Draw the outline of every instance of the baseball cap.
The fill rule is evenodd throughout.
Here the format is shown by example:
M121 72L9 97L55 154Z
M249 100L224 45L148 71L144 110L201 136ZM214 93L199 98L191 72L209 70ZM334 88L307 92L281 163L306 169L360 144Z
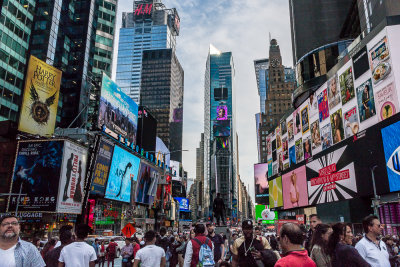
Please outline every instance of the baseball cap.
M242 223L242 229L244 228L248 229L249 228L253 228L253 224L252 220L244 220Z

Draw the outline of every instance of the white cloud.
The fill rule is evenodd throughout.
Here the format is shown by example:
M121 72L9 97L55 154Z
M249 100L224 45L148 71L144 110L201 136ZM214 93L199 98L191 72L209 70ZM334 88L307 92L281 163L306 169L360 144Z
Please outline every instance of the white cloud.
M253 60L268 57L269 43L268 38L269 32L273 38L278 39L284 63L287 67L292 65L289 12L288 1L276 0L253 0L247 1L235 0L213 1L187 0L183 1L173 0L163 0L164 4L169 8L176 7L181 19L181 32L177 39L177 54L185 73L184 118L183 148L191 150L183 153L183 163L191 178L196 176L196 152L203 129L204 107L204 74L209 45L211 43L216 46L220 51L232 51L236 70L235 85L237 96L236 110L237 114L236 122L239 139L239 149L240 175L245 184L250 186L250 193L254 200L253 164L257 162L257 146L254 114L259 112L259 99L255 77ZM119 31L122 11L131 11L133 0L119 0L117 34ZM116 65L116 53L113 61ZM115 40L116 47L119 41Z

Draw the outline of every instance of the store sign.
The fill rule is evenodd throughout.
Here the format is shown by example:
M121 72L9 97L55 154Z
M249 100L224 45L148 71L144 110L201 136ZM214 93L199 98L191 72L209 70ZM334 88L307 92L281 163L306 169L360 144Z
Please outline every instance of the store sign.
M134 12L135 16L140 15L151 15L152 11L152 8L153 4L141 4L137 6Z
M118 215L118 211L106 210L104 210L104 217L113 217L117 219L119 214Z

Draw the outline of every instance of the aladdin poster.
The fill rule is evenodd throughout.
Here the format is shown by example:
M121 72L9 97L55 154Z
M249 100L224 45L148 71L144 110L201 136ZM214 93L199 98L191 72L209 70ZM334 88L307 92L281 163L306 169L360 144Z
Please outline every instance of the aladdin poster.
M398 113L399 109L399 107L397 95L395 86L393 82L392 82L380 90L375 93L376 106L379 118L379 121L382 121L392 116L397 113Z

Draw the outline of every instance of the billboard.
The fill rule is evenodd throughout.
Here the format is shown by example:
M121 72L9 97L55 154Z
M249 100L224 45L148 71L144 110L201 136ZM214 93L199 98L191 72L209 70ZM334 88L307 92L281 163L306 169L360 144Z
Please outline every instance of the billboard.
M100 102L99 110L98 127L103 130L108 134L117 139L119 135L130 143L136 143L136 137L138 118L138 105L118 87L116 83L103 73L102 82Z
M182 181L182 178L181 180L179 169L180 171L180 162L171 160L170 162L170 166L169 166L172 170L172 180L178 181Z
M170 166L170 152L169 150L162 140L158 137L156 137L156 155L155 155L157 163L159 161L164 162L164 165L169 166Z
M216 109L216 120L227 120L228 118L228 107L225 105L221 106L218 106Z
M352 67L350 67L342 73L339 77L341 92L342 105L344 105L352 99L353 99L355 95L354 88L354 82L352 72Z
M304 165L300 167L287 173L282 176L283 195L284 205L284 209L288 209L293 208L300 207L308 205L307 183L306 174L306 168Z
M382 121L392 116L397 113L398 113L399 109L399 107L397 93L395 86L393 82L391 82L383 88L381 90L377 91L375 95L376 105L379 121Z
M269 204L271 208L273 208L282 207L283 205L282 184L282 177L280 176L270 181L269 182Z
M213 120L213 129L214 137L225 137L230 136L230 120L228 119L226 120Z
M320 123L321 122L327 118L329 117L329 110L328 103L327 90L325 89L319 94L317 98L318 100L319 119Z
M333 143L335 144L343 140L344 138L344 131L343 124L342 111L343 110L339 109L337 111L331 114L330 118L332 134Z
M87 155L87 149L69 141L65 141L61 176L60 180L57 204L57 212L79 214L82 212L82 204L84 196L84 187L86 175Z
M357 92L357 99L359 110L359 116L360 122L364 122L363 121L372 117L376 115L376 111L374 97L371 78L369 79L363 83L359 86L358 86L356 90Z
M400 121L392 124L382 129L381 129L383 144L385 158L386 162L387 176L388 176L390 192L399 191L400 189L400 165L399 161L400 141Z
M110 171L109 175L105 194L105 198L125 202L130 203L131 192L132 182L137 180L138 173L140 165L140 159L131 153L125 150L118 146L115 146L114 149Z
M341 102L340 93L340 89L339 91L338 85L337 78L338 80L336 73L333 77L328 80L327 85L329 86L327 86L329 101L329 109L333 109L335 106Z
M268 193L268 179L267 181L268 173L268 163L265 163L261 164L254 164L254 170L255 190L255 197L256 203L267 203Z
M136 182L134 198L134 202L145 204L150 204L150 197L154 197L156 192L157 187L159 178L159 174L157 170L148 165L141 161L140 166L140 171Z
M255 205L255 214L256 220L257 222L261 220L263 224L274 224L276 219L278 219L278 215L277 211L271 211L268 207L268 205Z
M156 149L157 122L157 121L154 117L149 111L146 107L140 106L138 112L138 124L136 140L136 144L145 151L149 151L152 155Z
M55 124L56 120L58 103L60 87L62 72L31 55L29 60L28 69L26 75L24 93L19 121L18 130L36 135L37 134L41 136L51 136L54 132Z
M345 138L348 138L358 133L360 125L359 127L359 125L357 113L357 109L358 108L355 107L351 108L343 114L344 122L344 126Z
M18 142L17 150L12 181L10 189L10 193L15 194L25 194L20 198L13 196L9 198L8 211L15 211L17 204L19 212L36 212L40 211L47 212L56 212L56 207L59 183L59 179L61 171L64 146L64 140L53 141L22 141Z
M109 174L112 157L114 147L113 143L110 142L105 139L100 139L97 150L97 154L92 177L92 182L90 194L95 195L104 196L106 185L107 178Z
M189 208L189 199L180 197L175 197L173 198L179 202L179 210L182 211L187 211L191 210Z

